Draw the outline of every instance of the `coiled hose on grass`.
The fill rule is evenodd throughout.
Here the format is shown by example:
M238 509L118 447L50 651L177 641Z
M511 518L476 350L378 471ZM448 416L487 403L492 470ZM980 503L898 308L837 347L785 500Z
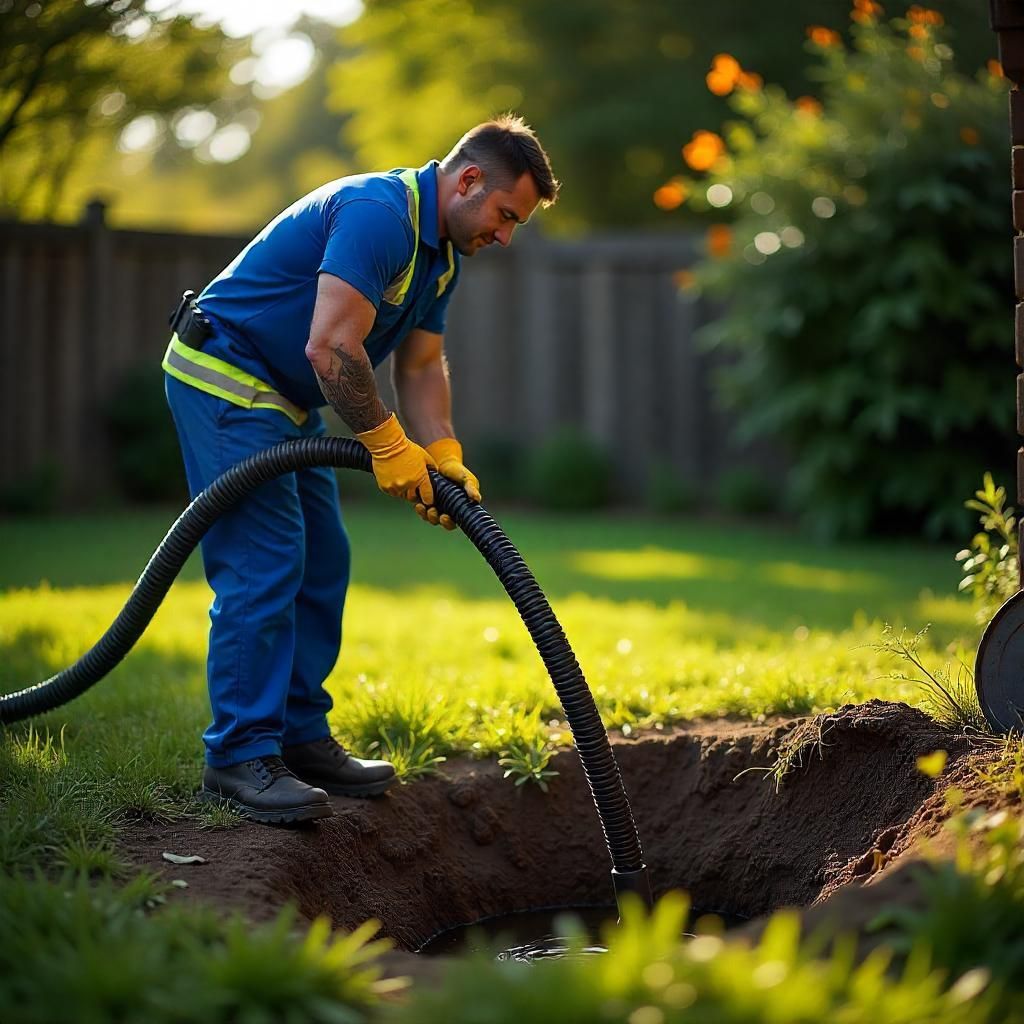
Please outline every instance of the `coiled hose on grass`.
M520 614L550 675L572 732L596 807L610 855L616 896L633 891L649 904L652 898L639 838L611 746L590 691L571 648L545 596L516 548L486 510L469 499L460 487L436 473L431 473L437 508L451 516L492 567ZM216 519L259 485L282 474L320 465L371 471L371 459L365 448L355 440L321 437L282 443L247 459L225 472L191 502L163 539L141 575L123 609L97 643L75 663L45 681L0 698L0 723L11 723L55 709L78 696L109 673L123 659L143 633L190 554Z

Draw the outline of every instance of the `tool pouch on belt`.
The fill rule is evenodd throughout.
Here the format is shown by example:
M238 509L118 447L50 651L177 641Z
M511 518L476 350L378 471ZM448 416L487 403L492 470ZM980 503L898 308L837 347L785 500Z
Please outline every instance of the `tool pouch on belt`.
M171 329L187 346L200 350L213 331L209 320L203 314L196 303L194 290L186 290L169 319Z

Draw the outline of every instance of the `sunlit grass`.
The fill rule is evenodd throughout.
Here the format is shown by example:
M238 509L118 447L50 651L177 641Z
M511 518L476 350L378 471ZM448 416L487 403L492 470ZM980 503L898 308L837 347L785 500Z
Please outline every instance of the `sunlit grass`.
M769 553L764 530L727 534L717 527L604 520L526 520L510 530L552 602L608 726L625 732L668 726L698 717L803 715L874 697L921 702L925 695L913 683L890 679L894 661L874 648L886 621L914 628L934 622L919 651L923 659L940 664L956 639L970 645L975 629L970 604L935 589L948 570L951 595L957 569L943 551L863 545L830 553L779 533ZM394 757L406 780L443 769L445 757L515 755L539 763L547 750L572 743L553 688L518 614L477 554L460 538L431 531L386 507L379 519L354 517L355 577L346 612L344 651L327 684L335 702L330 725L359 754ZM105 858L85 852L89 843L103 845L121 821L199 812L193 801L202 759L201 734L209 716L205 677L209 592L192 567L173 589L134 651L108 678L72 704L37 721L8 728L0 748L0 774L5 780L0 830L0 866L54 856L103 873ZM23 582L34 549L40 577L59 579L70 561L102 581L86 586L26 585L0 593L0 681L7 691L33 683L72 663L103 633L129 594L143 542L139 529L128 529L122 546L108 522L82 523L74 550L50 543L49 526L20 530L14 576ZM103 546L102 561L89 553Z

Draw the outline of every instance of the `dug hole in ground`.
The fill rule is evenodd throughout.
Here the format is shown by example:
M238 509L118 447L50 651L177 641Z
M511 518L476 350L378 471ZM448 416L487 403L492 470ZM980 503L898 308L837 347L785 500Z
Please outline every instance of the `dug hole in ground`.
M923 840L937 850L953 848L941 825L952 813L944 794L954 784L965 791L964 807L995 798L974 772L979 746L907 705L874 700L823 715L758 724L711 720L614 744L656 894L683 888L697 910L750 921L739 930L752 936L760 931L760 917L786 905L805 908L805 927L829 926L853 931L868 923L884 904L911 902L917 894L910 865L921 859ZM202 903L262 921L292 902L307 919L326 914L338 929L349 930L374 917L399 950L389 966L404 973L426 974L411 954L439 932L480 919L543 907L607 904L613 902L607 852L577 754L572 750L552 759L558 773L544 793L535 785L513 786L493 761L449 760L438 775L397 787L375 801L334 798L336 815L298 830L247 823L217 830L187 822L136 824L121 836L122 852L132 863L188 885L173 889L169 899ZM945 749L947 765L936 779L921 772L918 758ZM205 858L202 864L174 865L163 859L164 851ZM788 768L778 782L769 771L782 757Z

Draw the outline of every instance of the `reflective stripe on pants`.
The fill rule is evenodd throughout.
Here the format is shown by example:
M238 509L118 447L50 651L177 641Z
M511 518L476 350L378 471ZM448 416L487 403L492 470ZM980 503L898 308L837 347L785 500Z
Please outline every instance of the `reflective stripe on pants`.
M226 362L187 345L175 333L172 337L162 364L165 371L178 380L244 408L267 408L282 412L297 425L303 425L309 414L256 377Z

